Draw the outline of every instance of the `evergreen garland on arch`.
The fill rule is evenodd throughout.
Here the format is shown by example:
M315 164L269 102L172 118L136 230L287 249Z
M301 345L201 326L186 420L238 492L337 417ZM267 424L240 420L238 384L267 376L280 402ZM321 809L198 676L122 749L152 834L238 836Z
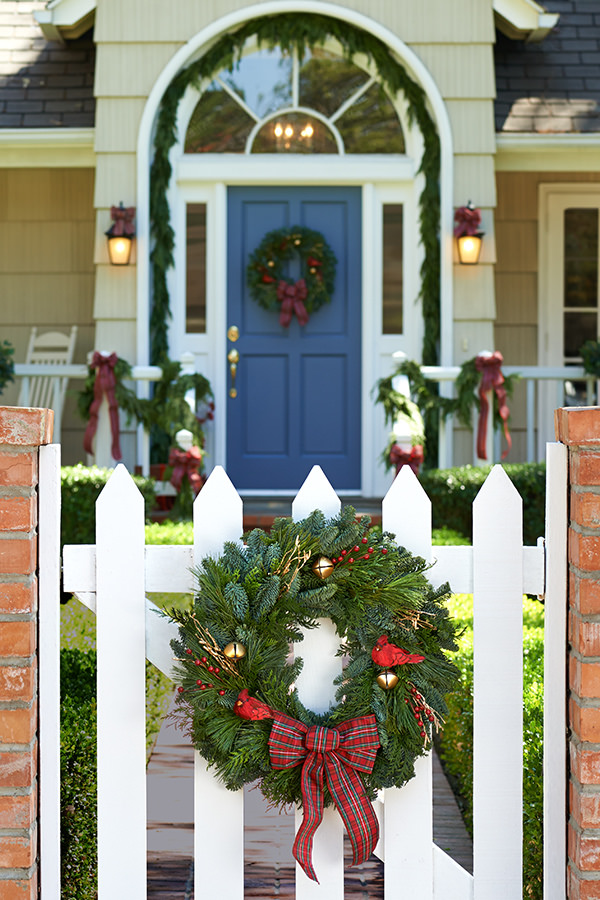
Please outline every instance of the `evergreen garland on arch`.
M196 747L232 791L258 778L263 795L276 805L301 802L301 768L278 770L271 767L268 744L274 709L307 725L333 727L358 716L375 715L380 745L372 772L362 778L371 799L381 787L400 786L413 776L415 759L428 751L433 731L442 723L446 712L444 695L455 686L459 674L444 652L455 649L454 628L445 606L449 585L434 589L426 579L426 563L395 544L390 534L369 529L369 517L358 518L350 505L329 521L318 510L297 524L289 519L276 519L269 535L257 528L248 535L246 544L227 543L219 559L206 558L197 572L198 587L192 611L169 611L180 628L179 639L171 643L175 653L178 702L175 714ZM303 706L294 687L303 663L289 660L289 643L302 641L301 629L314 627L319 617L331 617L340 636L339 654L347 662L337 682L336 704L322 715ZM315 563L325 555L334 571L322 581L314 572ZM383 689L376 679L386 668L398 676L395 688ZM234 660L225 652L232 642L244 645L245 655ZM257 713L249 717L235 708L246 704ZM376 655L382 647L388 655L384 661ZM325 805L332 800L325 788ZM389 651L398 652L393 662Z
M163 95L158 115L150 177L150 221L152 248L150 256L153 285L153 298L150 321L151 363L159 365L168 354L166 326L171 315L166 273L174 264L174 232L170 220L167 192L172 172L169 154L176 141L176 117L179 103L188 85L198 86L221 69L232 68L247 40L255 36L258 46L279 47L284 51L296 50L301 59L308 47L323 45L328 37L338 40L349 61L357 54L363 54L374 64L384 85L393 97L401 91L407 99L409 123L417 123L423 137L424 151L419 171L425 182L420 199L420 237L424 248L420 295L425 326L422 355L423 365L437 364L440 333L440 198L439 194L440 150L439 138L427 107L425 92L407 73L381 40L343 21L324 15L289 13L256 18L220 38L203 56L178 73Z

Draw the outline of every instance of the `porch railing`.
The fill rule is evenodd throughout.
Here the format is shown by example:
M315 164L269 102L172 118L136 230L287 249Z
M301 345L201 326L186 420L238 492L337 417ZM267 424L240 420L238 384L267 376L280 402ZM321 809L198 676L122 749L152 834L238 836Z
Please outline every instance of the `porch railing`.
M565 406L565 382L586 382L586 403L576 405L595 405L596 378L589 375L582 366L560 366L554 367L532 366L502 366L503 375L518 374L525 384L526 394L526 461L531 462L537 459L535 433L538 423L539 394L536 401L536 384L555 382L555 395L548 394L548 401L552 400L552 408L559 408ZM445 468L453 465L453 422L448 423L440 422L440 434L438 463L440 468ZM461 370L459 366L425 366L420 369L424 377L448 387L455 381ZM494 433L491 422L488 422L488 435L494 435L492 454L484 464L491 463L500 458L500 433ZM492 417L492 404L488 415ZM476 459L474 451L474 462L482 463Z

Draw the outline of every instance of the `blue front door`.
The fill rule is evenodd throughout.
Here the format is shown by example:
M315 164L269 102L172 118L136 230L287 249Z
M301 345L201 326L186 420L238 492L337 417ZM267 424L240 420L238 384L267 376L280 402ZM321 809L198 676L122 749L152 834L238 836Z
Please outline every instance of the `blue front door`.
M236 378L237 396L227 398L227 472L238 490L297 490L314 464L319 464L336 490L360 490L361 446L361 188L349 187L229 187L228 202L228 329L237 325L240 338L234 343L227 339L227 353L234 347L240 352ZM266 311L251 298L246 281L247 260L268 231L298 224L321 232L337 258L335 289L331 303L317 310L303 327L294 316L288 328L280 326L278 312ZM294 280L300 277L300 260L291 260L288 277Z

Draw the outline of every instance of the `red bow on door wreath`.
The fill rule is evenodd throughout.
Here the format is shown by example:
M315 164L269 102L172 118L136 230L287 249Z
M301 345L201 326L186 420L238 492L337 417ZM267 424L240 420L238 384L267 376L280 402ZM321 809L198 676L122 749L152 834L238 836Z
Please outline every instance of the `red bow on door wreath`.
M111 453L114 460L122 460L120 444L118 405L115 394L116 381L114 368L118 360L117 354L104 355L95 351L89 368L97 370L94 386L94 396L89 411L89 420L85 431L83 443L86 453L93 454L92 442L97 430L99 412L103 397L107 397L112 438Z
M290 284L282 279L277 286L277 298L281 305L281 309L279 319L280 324L284 327L288 327L292 319L294 312L300 325L306 325L309 320L309 316L303 301L306 300L308 293L306 283L304 279L300 279L294 284Z
M512 446L512 439L508 427L508 420L510 413L507 403L507 394L504 385L504 377L501 371L501 366L503 362L503 356L498 350L489 355L478 355L475 360L476 367L482 376L478 391L480 402L480 408L477 437L477 454L480 459L487 459L486 443L487 439L487 423L489 408L487 394L493 390L497 396L499 414L503 422L503 430L507 445L502 455L502 460L506 457Z

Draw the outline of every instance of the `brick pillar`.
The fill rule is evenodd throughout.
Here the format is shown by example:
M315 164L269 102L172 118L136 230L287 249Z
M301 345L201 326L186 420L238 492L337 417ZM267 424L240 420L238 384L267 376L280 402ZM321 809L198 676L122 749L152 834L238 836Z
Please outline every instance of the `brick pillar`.
M32 900L37 897L38 873L37 828L38 813L37 768L38 747L37 672L37 496L39 447L51 441L53 417L52 410L0 407L0 897L4 900Z
M570 754L567 893L571 900L600 900L600 407L560 409L556 411L556 439L567 445L569 461L569 523L568 536L569 594L569 644L567 649L569 669L569 748Z

